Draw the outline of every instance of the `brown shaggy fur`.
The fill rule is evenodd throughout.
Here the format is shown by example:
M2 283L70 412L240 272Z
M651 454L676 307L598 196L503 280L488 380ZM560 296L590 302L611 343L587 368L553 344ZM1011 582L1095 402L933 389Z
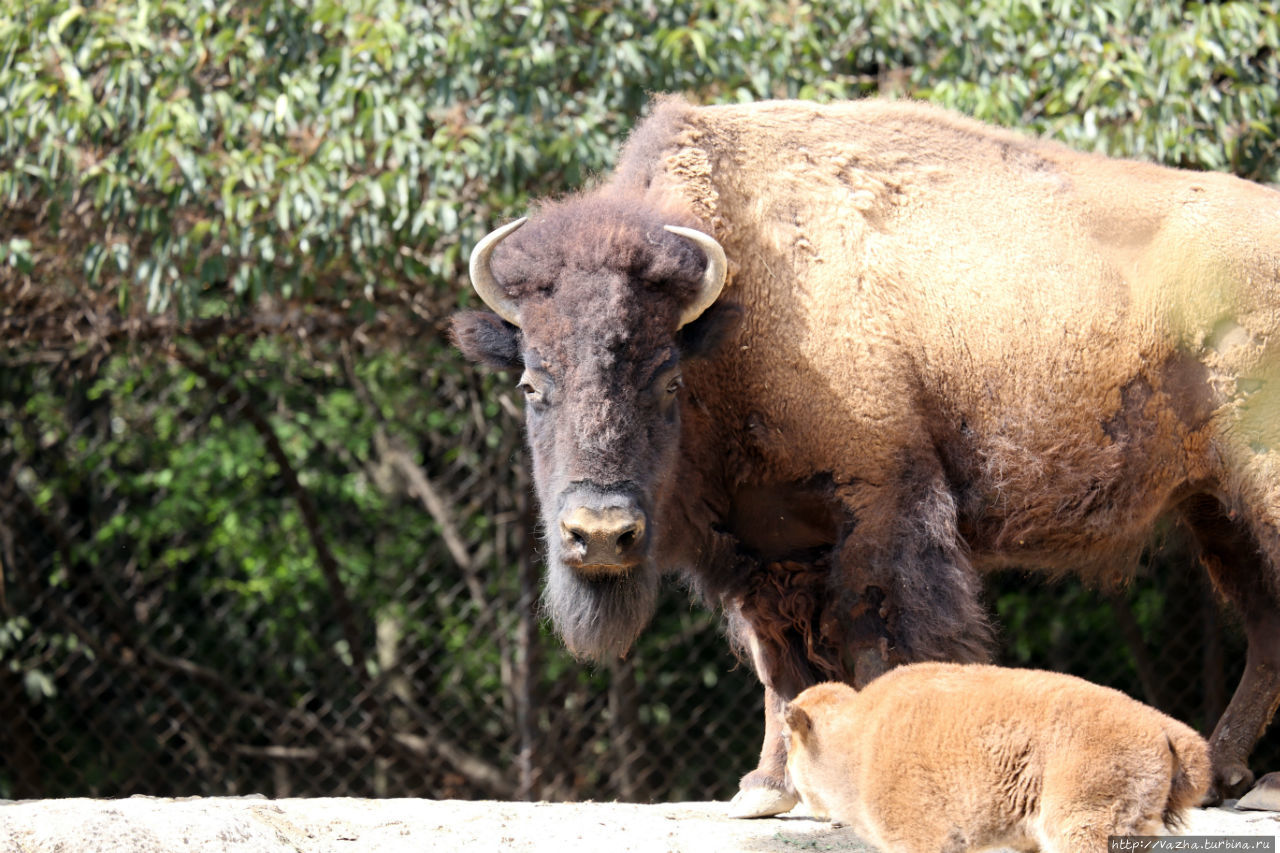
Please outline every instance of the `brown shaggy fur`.
M1214 584L1243 615L1250 646L1243 679L1210 742L1223 791L1248 784L1247 757L1280 697L1280 193L1226 175L1187 172L1076 152L920 104L873 101L826 105L779 102L701 108L663 97L627 143L615 172L597 190L537 208L528 224L496 248L492 271L519 304L519 330L479 311L455 317L454 334L465 353L487 363L525 371L534 477L547 533L547 609L571 650L597 660L623 654L651 616L660 573L675 572L728 617L734 641L753 662L766 689L767 729L760 765L742 784L786 791L776 709L809 684L829 677L863 685L892 665L921 660L982 661L992 638L980 597L980 572L1009 568L1078 574L1099 586L1125 583L1160 517L1171 515L1192 530ZM565 556L560 519L587 504L622 506L645 522L635 570L579 572ZM729 260L729 281L717 305L678 332L675 325L704 268L702 254L665 224L695 226L719 240Z
M1103 853L1109 835L1155 835L1175 826L1185 810L1197 804L1209 785L1211 772L1206 741L1188 727L1116 691L1063 674L977 665L919 664L900 667L858 692L843 683L824 683L806 690L785 708L788 774L814 815L848 824L883 850L898 853L943 853L999 847L1055 853Z

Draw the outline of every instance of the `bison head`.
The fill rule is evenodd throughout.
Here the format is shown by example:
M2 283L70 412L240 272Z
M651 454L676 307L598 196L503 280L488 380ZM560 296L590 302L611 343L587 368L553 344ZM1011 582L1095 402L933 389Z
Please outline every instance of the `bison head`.
M723 287L726 271L725 253L714 239L654 210L609 199L587 197L546 207L526 225L524 219L495 230L477 245L470 260L473 286L493 312L462 312L453 318L454 339L467 357L494 367L520 371L518 386L526 397L526 427L545 535L548 575L543 601L558 631L575 655L601 660L624 654L653 615L659 584L662 531L655 522L667 497L681 486L675 475L681 440L682 361L713 349L737 315L724 306L708 312Z

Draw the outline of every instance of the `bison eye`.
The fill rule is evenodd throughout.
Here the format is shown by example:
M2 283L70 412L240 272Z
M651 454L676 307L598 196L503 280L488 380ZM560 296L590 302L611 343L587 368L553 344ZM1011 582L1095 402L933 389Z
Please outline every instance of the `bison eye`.
M670 379L665 389L667 394L672 395L676 394L685 385L682 376L677 375Z

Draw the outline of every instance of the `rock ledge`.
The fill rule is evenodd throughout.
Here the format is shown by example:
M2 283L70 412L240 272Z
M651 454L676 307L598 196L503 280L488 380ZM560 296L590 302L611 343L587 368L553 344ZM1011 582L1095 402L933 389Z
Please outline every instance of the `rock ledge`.
M655 805L611 803L540 803L333 798L272 800L260 797L170 799L135 797L121 800L72 799L0 802L0 850L18 853L178 853L200 851L236 853L420 853L424 850L541 850L555 853L649 851L794 851L799 848L875 853L848 830L797 815L757 820L728 819L724 803L686 803ZM1280 814L1223 808L1193 811L1185 834L1280 836Z

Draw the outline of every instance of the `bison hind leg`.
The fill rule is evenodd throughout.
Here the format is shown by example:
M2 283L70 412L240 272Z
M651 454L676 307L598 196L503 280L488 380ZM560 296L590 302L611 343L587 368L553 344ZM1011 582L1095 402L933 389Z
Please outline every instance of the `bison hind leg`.
M1181 504L1181 516L1200 547L1200 558L1215 586L1242 617L1248 644L1244 675L1209 739L1215 781L1205 801L1212 803L1243 793L1255 779L1248 767L1248 758L1255 744L1269 724L1280 700L1280 528L1280 520L1258 519L1248 512L1231 511L1216 497L1198 493Z

